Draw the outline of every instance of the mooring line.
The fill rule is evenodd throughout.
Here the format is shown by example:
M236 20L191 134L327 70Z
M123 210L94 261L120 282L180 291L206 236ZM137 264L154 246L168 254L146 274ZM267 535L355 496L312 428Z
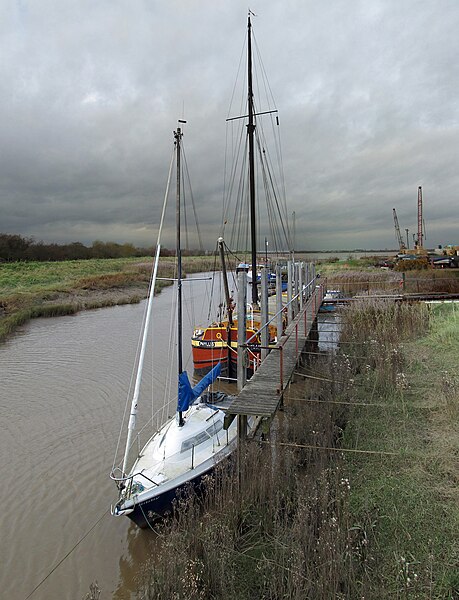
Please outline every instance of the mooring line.
M255 440L258 442L271 445L272 446L281 446L297 448L324 450L340 452L360 453L365 454L390 455L388 456L401 456L401 454L393 452L370 450L365 450L345 448L329 447L318 446L310 445L296 444L283 442L279 442L273 443L267 440Z
M319 377L302 373L300 372L294 371L294 375L300 376L306 378L322 381L324 381L336 383L347 383L346 381L342 380L332 379L323 377Z
M289 400L296 401L300 401L310 403L318 403L333 404L342 405L359 406L363 406L389 408L389 405L386 403L369 403L357 402L347 401L349 402L342 401L328 400L305 398L288 395L287 398Z
M104 512L92 526L56 565L52 569L35 587L24 600L28 600L38 589L56 570L72 553L77 547L93 530L102 520L109 511L105 510Z

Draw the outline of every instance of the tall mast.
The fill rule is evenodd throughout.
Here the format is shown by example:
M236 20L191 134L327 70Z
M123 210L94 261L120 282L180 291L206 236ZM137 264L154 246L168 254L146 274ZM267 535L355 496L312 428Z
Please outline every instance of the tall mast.
M258 303L257 274L256 245L256 217L255 194L255 180L254 157L254 132L255 128L254 119L252 76L252 55L251 32L251 22L249 14L248 19L248 117L249 119L247 127L249 147L249 180L250 204L251 249L252 275L252 301L254 304Z
M181 190L180 186L181 182L181 146L182 132L180 127L177 127L177 131L174 134L176 149L176 165L177 169L176 182L176 245L177 267L177 326L178 374L180 375L183 370L182 332L182 269L180 228L181 222ZM182 411L178 411L179 422L179 426L184 426L184 421Z

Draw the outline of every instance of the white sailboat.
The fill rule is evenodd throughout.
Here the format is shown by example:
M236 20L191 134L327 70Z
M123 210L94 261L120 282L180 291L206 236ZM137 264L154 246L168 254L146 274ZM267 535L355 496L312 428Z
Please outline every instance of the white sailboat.
M225 430L223 409L219 408L228 400L223 393L203 392L218 377L221 367L219 363L193 389L183 368L182 351L182 268L180 238L180 211L181 205L180 192L181 170L180 166L182 131L179 126L174 133L174 149L177 172L176 225L177 247L177 297L178 395L176 416L170 419L153 434L129 466L129 459L135 440L135 431L141 388L142 374L149 327L152 316L154 291L158 268L167 192L163 209L156 250L136 379L131 405L126 446L121 465L113 468L110 476L116 482L118 489L118 498L111 511L114 516L127 516L142 528L148 525L172 509L174 500L183 488L189 484L198 485L203 476L211 472L215 465L228 457L235 448L237 429L235 421Z

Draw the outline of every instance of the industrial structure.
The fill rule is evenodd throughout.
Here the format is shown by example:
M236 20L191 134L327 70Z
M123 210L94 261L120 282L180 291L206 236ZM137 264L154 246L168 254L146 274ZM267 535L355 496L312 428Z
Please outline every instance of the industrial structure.
M395 208L393 208L393 216L396 235L396 237L400 252L405 251L407 247L408 246L404 244L400 230L397 214Z
M423 229L423 207L422 192L422 188L420 185L418 188L418 236L415 242L415 249L419 255L423 253L423 236L424 238Z
M400 228L396 210L397 209L393 208L393 217L397 243L398 245L398 259L402 260L419 258L429 262L434 268L459 267L459 246L449 245L443 247L439 246L434 250L429 251L423 246L426 238L423 214L423 201L422 186L418 186L417 197L417 236L413 233L413 248L409 249L409 243L408 228L405 229L406 235L406 245L403 239Z

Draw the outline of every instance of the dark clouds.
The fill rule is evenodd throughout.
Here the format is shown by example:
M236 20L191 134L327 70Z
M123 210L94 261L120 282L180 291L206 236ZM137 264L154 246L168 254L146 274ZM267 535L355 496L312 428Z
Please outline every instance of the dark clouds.
M99 239L149 245L153 241L172 148L172 133L178 117L187 117L185 145L204 236L213 247L221 217L225 122L245 32L247 6L240 1L120 1L9 2L1 0L0 125L1 152L0 169L1 231L31 235L46 241L91 241ZM423 185L428 245L459 242L459 216L458 199L459 111L457 95L459 6L455 0L440 0L436 3L419 0L324 1L269 1L251 8L260 15L253 19L255 35L280 113L289 211L296 211L297 245L306 248L394 247L392 208L396 206L401 226L415 232L417 185Z

